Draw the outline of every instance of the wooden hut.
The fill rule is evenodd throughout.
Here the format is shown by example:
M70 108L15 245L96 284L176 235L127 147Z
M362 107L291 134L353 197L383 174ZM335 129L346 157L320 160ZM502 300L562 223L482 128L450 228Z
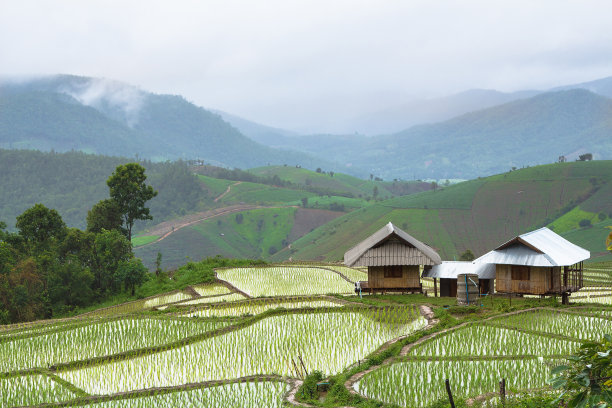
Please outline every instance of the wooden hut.
M445 261L428 269L426 267L421 277L434 278L434 292L437 297L438 293L438 282L439 284L439 295L442 297L457 297L457 277L461 274L474 274L478 275L479 292L481 295L488 294L494 291L493 283L495 278L496 270L496 266L492 264L480 263L476 264L472 262L460 261Z
M360 289L370 293L378 291L422 292L422 286L420 280L420 265L435 265L441 263L441 259L435 250L390 223L388 224L360 243L345 253L344 261L347 266L354 267L368 267L368 281L358 282Z
M540 295L562 295L565 304L569 294L580 289L583 285L583 261L590 257L590 252L578 246L573 244L547 228L543 228L515 237L474 261L476 263L491 263L496 265L496 291L502 293Z

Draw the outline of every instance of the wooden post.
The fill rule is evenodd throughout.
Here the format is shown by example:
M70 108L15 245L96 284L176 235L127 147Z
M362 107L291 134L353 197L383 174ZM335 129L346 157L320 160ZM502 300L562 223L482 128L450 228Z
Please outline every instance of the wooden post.
M506 397L505 380L505 379L501 378L503 379L499 382L500 388L500 396L502 404L503 405L505 406Z
M448 395L451 408L455 408L455 406L452 394L450 387L449 379L446 379L445 382L446 390Z
M437 282L437 278L434 278L434 297L438 297Z
M302 359L301 355L298 355L298 357L303 369L306 376L308 376L308 372L307 371L304 363Z

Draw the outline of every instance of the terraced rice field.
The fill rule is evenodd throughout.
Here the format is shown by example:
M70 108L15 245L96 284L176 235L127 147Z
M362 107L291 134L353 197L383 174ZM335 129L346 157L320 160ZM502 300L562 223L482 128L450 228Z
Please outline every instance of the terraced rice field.
M283 382L246 382L215 386L186 391L181 391L159 395L145 396L137 398L124 399L87 405L83 407L94 408L151 408L174 407L188 407L193 406L229 408L238 406L246 408L281 408L283 404L283 396L288 390L288 385Z
M576 339L583 340L590 338L601 338L606 334L610 332L612 325L612 321L607 319L594 317L583 316L576 314L559 312L550 310L540 310L533 312L525 312L506 317L492 320L496 324L511 328L528 330L533 331L551 334L558 334Z
M483 325L472 325L461 329L452 331L445 335L439 336L433 341L426 342L411 350L411 355L420 356L504 356L529 355L534 356L569 355L580 343L573 341L554 339L534 334L520 332L513 330Z
M253 297L289 296L327 294L348 294L354 292L354 285L344 279L338 274L323 268L280 266L265 268L237 268L221 270L217 273L218 278L227 282Z
M237 293L229 293L229 294L218 296L203 297L185 301L178 303L174 304L174 306L185 306L207 304L211 304L231 302L239 301L245 299L244 295ZM157 309L164 310L168 306L162 306Z
M327 300L288 301L268 301L266 298L266 301L252 300L245 302L236 303L232 305L220 305L204 308L184 314L185 317L236 317L248 315L255 315L260 314L272 309L282 308L287 309L312 308L324 308L341 307L341 304Z
M355 388L361 393L375 399L389 403L397 404L404 407L424 407L438 400L447 400L444 383L448 378L452 385L454 396L474 396L489 392L498 388L498 384L501 378L507 378L507 390L520 390L538 387L544 385L549 375L549 366L539 359L526 359L481 361L445 360L423 361L405 361L386 366L367 376Z
M343 301L339 294L353 295L353 284L342 277L339 273L351 280L365 280L366 272L340 266L321 265L226 269L218 272L218 276L255 298L250 299L222 284L205 284L102 310L72 319L0 327L0 408L67 401L89 396L128 393L105 400L83 402L79 406L140 408L178 406L194 406L263 408L283 406L291 379L299 379L316 369L329 376L343 372L388 342L423 329L427 323L416 307L387 304L372 306ZM500 379L505 377L509 391L545 386L550 367L571 352L583 341L609 333L612 327L612 308L591 304L570 309L537 309L466 324L418 341L401 356L393 357L364 376L353 388L366 397L405 407L425 407L445 397L444 380L449 377L456 398L471 397L496 390ZM606 292L607 286L592 287L590 293Z
M587 315L586 308L580 312L565 312L545 309L507 315L480 323L474 323L439 334L411 348L406 357L395 358L364 376L353 388L367 397L405 407L423 407L445 398L444 380L449 378L455 398L466 398L496 391L500 380L505 378L508 390L515 391L543 387L550 376L550 368L560 363L562 357L571 354L582 341L592 338L600 338L612 329L612 320L606 310L596 309L590 312L601 317Z
M66 330L60 329L54 332L37 334L29 332L29 336L0 343L0 372L7 372L39 367L46 367L57 364L115 354L141 348L165 344L223 327L226 323L182 319L125 318L116 320L91 324L86 324L79 327Z
M75 394L48 377L43 375L29 375L16 377L0 379L0 401L3 407L21 406L64 401L74 398Z
M121 361L58 373L61 378L92 394L107 394L154 387L174 386L188 383L235 378L259 374L297 375L289 359L301 357L308 372L316 370L329 374L337 373L350 364L366 356L385 342L423 327L425 323L414 309L400 308L396 310L377 312L358 312L291 314L275 316L263 319L243 329L171 350ZM354 327L361 327L363 331L355 331Z

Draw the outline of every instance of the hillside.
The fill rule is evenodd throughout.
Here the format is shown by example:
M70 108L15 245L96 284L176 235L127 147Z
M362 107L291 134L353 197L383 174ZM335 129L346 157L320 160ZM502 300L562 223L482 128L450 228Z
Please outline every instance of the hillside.
M250 169L249 172L259 176L277 176L282 180L288 181L295 184L306 186L310 186L326 190L349 194L355 197L372 197L374 194L374 189L376 186L378 198L389 198L399 195L405 195L428 190L431 188L430 183L411 181L405 181L383 182L372 180L365 180L342 173L326 172L324 168L320 172L308 170L303 168L295 168L280 166L268 166L266 167Z
M271 259L313 259L338 260L342 258L345 251L390 221L437 249L443 258L449 260L457 259L463 251L470 249L478 256L510 238L524 232L547 225L555 229L556 225L563 224L560 233L591 250L593 259L606 255L604 243L608 230L603 227L612 223L612 161L562 163L534 167L465 182L436 191L430 191L389 200L355 211L338 218L297 240L290 249L286 249L274 255ZM583 218L596 219L591 228L580 228L579 223ZM570 214L578 208L583 212L569 221Z
M371 137L356 135L313 135L284 139L283 148L299 150L344 165L346 169L356 166L382 178L423 179L468 179L506 171L512 168L555 162L562 154L572 161L583 153L592 153L596 159L611 159L612 153L612 99L583 89L573 89L545 93L472 112L438 123L418 125L396 134Z
M108 198L109 192L106 181L115 169L117 165L135 161L131 159L87 154L81 152L51 153L25 150L0 150L0 221L4 221L12 229L15 224L15 218L27 209L38 203L57 210L68 226L85 229L87 211L100 200ZM155 223L213 206L213 195L203 188L184 162L164 163L140 162L146 168L147 180L160 194L148 203ZM134 226L139 230L148 224L140 222Z
M118 82L101 79L60 75L26 82L13 83L5 82L0 84L0 147L63 151L78 150L92 153L138 157L160 161L171 159L197 159L225 166L252 167L270 163L279 164L298 164L309 167L332 166L329 162L310 157L303 153L279 151L255 142L246 137L216 114L197 106L178 96L153 94Z

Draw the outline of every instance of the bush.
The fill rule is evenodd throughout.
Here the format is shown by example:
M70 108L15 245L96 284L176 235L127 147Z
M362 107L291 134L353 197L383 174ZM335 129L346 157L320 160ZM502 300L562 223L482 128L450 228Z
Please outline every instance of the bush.
M313 401L317 399L319 394L318 392L317 385L323 378L323 374L318 371L314 371L306 377L301 388L300 389L298 394L301 400L306 401Z
M592 227L592 224L590 219L583 219L579 221L579 225L581 228L585 228Z

